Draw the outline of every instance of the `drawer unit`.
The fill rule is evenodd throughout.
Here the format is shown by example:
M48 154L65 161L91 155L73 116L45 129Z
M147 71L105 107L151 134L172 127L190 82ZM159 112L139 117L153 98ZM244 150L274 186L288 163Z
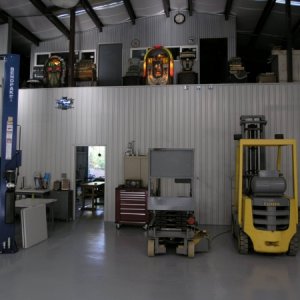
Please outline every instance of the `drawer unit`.
M50 192L49 198L53 198L58 200L54 203L54 218L60 220L69 221L73 219L73 192L72 190L64 191L60 190L58 191L54 191L54 190Z
M148 221L147 200L147 189L143 188L135 188L117 187L116 192L115 220L117 228L120 228L120 224L127 224L142 225L147 226Z

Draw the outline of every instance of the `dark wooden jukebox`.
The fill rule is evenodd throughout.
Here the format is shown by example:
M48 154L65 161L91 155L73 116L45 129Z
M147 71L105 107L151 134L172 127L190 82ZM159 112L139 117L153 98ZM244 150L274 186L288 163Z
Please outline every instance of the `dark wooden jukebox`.
M157 45L147 51L144 58L144 64L143 66L145 83L149 85L164 85L173 83L174 71L174 62L172 54L168 49L161 46Z

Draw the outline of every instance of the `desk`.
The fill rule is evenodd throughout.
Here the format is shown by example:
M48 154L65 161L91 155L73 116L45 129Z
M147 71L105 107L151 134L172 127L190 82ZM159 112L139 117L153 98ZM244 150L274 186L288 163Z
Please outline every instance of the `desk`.
M105 188L104 187L105 182L96 181L94 182L81 183L82 195L82 208L80 209L84 210L85 208L85 198L87 197L91 197L92 203L92 210L96 209L95 208L95 199L96 201L98 194L99 196L99 191L101 187Z
M15 207L21 208L25 208L37 206L42 204L47 205L49 205L50 211L51 221L53 225L54 221L54 215L53 206L52 204L57 201L57 199L39 198L26 198L24 199L20 199L15 201Z
M33 196L40 196L38 197L43 198L45 194L50 192L50 190L48 189L16 189L15 193L16 195Z

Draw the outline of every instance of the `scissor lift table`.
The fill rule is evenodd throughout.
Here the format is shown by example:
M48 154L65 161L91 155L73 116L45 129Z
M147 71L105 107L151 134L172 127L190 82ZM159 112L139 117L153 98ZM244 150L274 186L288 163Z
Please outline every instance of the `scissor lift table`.
M201 239L205 239L208 248L208 241L207 234L203 231L199 230L195 221L194 214L195 206L193 196L194 158L194 149L163 149L150 149L149 154L149 159L148 210L151 214L151 219L148 229L148 237L147 252L148 256L154 256L158 254L166 253L166 245L170 243L176 244L176 253L186 255L189 257L194 257L196 247ZM178 183L184 184L183 192L187 190L186 185L188 185L188 195L180 196L169 196L162 192L162 181L165 179L172 179L171 185ZM172 186L166 189L172 190Z

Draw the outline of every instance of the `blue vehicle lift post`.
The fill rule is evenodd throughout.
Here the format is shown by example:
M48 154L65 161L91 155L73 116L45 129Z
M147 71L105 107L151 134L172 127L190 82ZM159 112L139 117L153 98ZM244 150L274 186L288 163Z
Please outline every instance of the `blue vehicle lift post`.
M0 60L2 60L4 65L4 78L2 86L2 99L1 103L2 107L1 126L1 147L0 170L0 253L13 253L17 251L17 247L15 239L15 201L16 171L20 165L21 159L21 152L17 150L17 125L18 105L19 71L20 59L18 55L10 54L3 55L0 55Z

